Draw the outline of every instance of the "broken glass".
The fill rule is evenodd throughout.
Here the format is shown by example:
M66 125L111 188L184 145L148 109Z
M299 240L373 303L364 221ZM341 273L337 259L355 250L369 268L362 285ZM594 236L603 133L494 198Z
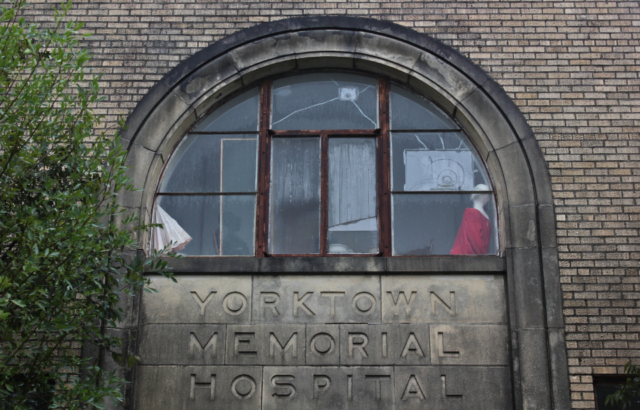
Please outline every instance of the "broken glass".
M444 132L442 133L392 133L391 144L392 191L471 191L479 184L490 185L488 177L482 161L474 148L468 141L466 136L460 132Z
M376 79L357 75L340 73L315 73L301 75L280 79L273 82L272 99L272 111L271 128L275 130L315 130L338 129L378 129L378 88Z
M256 192L257 176L257 160L258 138L257 134L213 135L196 135L192 134L185 137L172 156L165 170L160 189L162 193L179 192L183 193L210 192Z
M269 254L319 254L320 248L320 137L306 137L280 138L272 139L269 229Z
M331 138L328 142L328 170L328 253L333 254L347 253L378 254L378 236L376 174L376 143L374 138Z
M259 88L256 87L232 99L211 113L194 128L193 132L218 132L223 131L227 132L234 131L258 131L259 105Z
M453 120L434 104L426 99L400 87L392 85L390 95L390 130L440 130L459 129Z

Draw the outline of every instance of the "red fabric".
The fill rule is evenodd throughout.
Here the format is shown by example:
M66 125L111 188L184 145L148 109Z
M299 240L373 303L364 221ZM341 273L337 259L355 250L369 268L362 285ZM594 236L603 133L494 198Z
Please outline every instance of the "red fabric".
M464 213L462 222L450 253L452 255L487 254L489 245L491 229L490 222L479 210L472 208L467 208Z

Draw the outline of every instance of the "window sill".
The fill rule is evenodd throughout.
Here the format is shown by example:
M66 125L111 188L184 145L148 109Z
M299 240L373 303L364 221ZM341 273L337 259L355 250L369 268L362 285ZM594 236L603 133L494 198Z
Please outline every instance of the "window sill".
M199 257L185 257L181 259L168 259L169 264L175 273L261 273L265 274L276 273L336 273L369 272L374 273L387 272L391 274L400 272L431 273L498 273L506 270L505 258L500 256L460 256L456 257L446 256L418 257L270 257L266 258L246 257L216 257L203 256Z

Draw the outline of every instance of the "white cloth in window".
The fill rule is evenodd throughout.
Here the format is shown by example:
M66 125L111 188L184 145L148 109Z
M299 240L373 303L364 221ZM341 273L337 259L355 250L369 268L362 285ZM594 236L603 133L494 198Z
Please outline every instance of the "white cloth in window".
M154 251L160 251L168 245L171 245L166 249L170 252L178 252L184 248L193 238L168 214L159 206L157 206L153 216L152 222L155 224L162 224L163 228L157 227L153 228L152 235Z
M468 191L473 190L474 183L473 162L473 154L467 150L450 150L446 151L426 150L405 150L405 191L431 191L435 190L448 191Z

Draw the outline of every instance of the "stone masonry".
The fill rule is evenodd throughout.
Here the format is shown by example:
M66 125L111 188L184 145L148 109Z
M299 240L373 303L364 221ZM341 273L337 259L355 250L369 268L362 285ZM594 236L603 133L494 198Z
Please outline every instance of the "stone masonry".
M459 50L501 85L527 118L545 154L553 184L563 293L566 337L573 409L595 409L592 375L622 373L622 366L629 360L640 365L640 277L638 273L640 213L637 190L640 180L640 4L636 1L539 1L353 1L337 0L317 1L283 0L279 1L231 0L75 0L71 16L86 23L85 30L93 35L83 44L93 52L93 73L102 76L101 85L106 98L97 111L106 116L102 126L110 133L117 129L117 117L128 115L147 91L175 65L208 45L239 30L259 23L296 16L345 15L387 20L427 34ZM58 0L33 0L24 15L43 23L51 22L51 8Z

